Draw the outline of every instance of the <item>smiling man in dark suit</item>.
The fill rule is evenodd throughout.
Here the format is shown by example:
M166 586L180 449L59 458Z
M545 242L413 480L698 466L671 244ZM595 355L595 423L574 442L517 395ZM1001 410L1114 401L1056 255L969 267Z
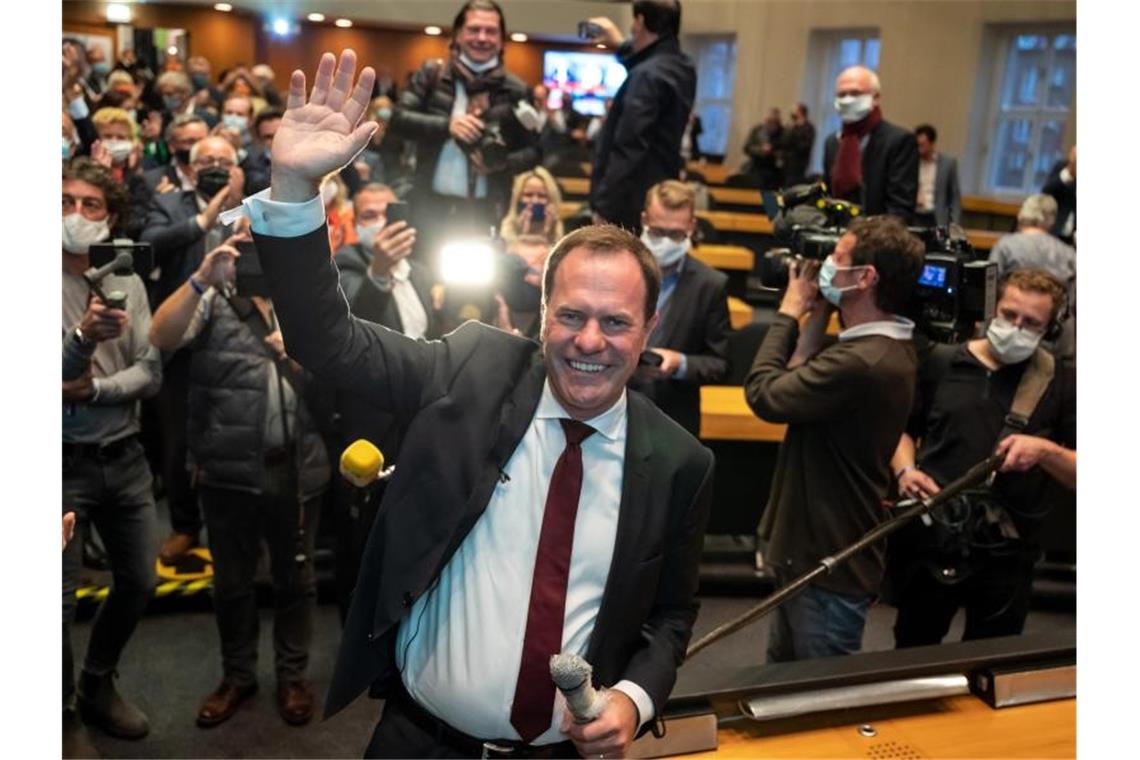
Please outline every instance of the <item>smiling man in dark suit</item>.
M711 494L713 455L640 395L624 388L655 325L660 273L651 253L634 236L614 227L585 227L564 238L550 255L544 272L542 345L472 321L436 342L419 342L351 316L337 288L318 191L321 178L347 163L370 140L377 123L357 124L367 107L375 73L365 67L354 89L355 54L345 50L338 65L330 53L322 58L309 102L303 73L293 72L286 114L274 142L271 192L245 202L288 349L306 368L394 413L405 431L398 467L371 533L326 705L326 714L337 712L367 688L387 701L367 754L476 756L505 746L518 755L542 753L622 756L638 729L660 714L676 677L697 611L698 562ZM608 696L604 712L587 724L573 724L549 677L549 656L560 651L585 655Z
M880 109L880 82L876 73L862 66L852 66L842 71L836 81L835 107L843 124L841 131L828 137L824 149L824 179L834 197L861 204L865 215L891 214L900 217L906 224L912 221L918 189L918 155L915 137L910 131L883 120Z
M727 304L727 276L690 256L691 236L696 228L694 191L687 185L677 180L666 180L649 189L642 214L642 241L652 252L662 271L662 285L657 302L658 322L650 337L648 349L662 358L660 365L643 364L630 385L653 399L658 407L695 436L700 432L700 385L720 382L728 372L727 348L730 325Z

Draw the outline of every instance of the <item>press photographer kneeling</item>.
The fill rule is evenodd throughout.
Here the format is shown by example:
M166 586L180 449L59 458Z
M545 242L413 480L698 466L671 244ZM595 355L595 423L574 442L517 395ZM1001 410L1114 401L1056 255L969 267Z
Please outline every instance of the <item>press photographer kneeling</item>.
M935 345L921 362L914 411L891 463L901 497L927 498L995 450L1007 458L993 483L932 512L929 520L900 531L891 541L889 572L895 586L898 615L894 630L897 647L937 644L943 639L959 606L966 607L965 640L1021 633L1026 618L1041 526L1049 508L1049 477L1070 490L1076 487L1076 402L1075 367L1038 345L1059 328L1065 290L1062 284L1043 270L1015 270L1001 282L996 310L984 336L956 345Z

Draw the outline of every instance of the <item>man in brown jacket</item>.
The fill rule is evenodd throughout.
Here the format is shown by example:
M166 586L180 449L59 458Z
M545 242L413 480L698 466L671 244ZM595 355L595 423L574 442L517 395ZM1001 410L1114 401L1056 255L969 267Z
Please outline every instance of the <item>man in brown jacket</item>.
M793 262L788 290L757 354L745 385L747 401L758 417L789 426L778 456L776 475L758 533L770 542L768 558L782 584L811 569L819 560L853 542L886 517L882 504L890 482L889 462L908 418L918 363L911 340L914 323L899 316L922 267L924 245L893 217L874 217L854 223L822 266L814 262ZM781 606L773 620L767 656L773 662L850 653L860 649L866 609L876 593L884 570L884 546L880 545L858 555ZM843 327L836 344L820 349L832 309L828 303L838 308Z

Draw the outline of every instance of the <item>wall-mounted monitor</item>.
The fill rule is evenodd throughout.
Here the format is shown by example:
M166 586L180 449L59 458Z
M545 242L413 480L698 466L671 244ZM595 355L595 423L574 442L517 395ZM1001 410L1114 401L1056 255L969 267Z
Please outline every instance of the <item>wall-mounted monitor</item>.
M545 51L544 56L544 73L543 82L550 92L549 107L558 108L569 96L575 111L588 115L601 115L605 112L604 102L606 98L612 98L625 80L627 73L625 67L621 65L614 54L570 51Z

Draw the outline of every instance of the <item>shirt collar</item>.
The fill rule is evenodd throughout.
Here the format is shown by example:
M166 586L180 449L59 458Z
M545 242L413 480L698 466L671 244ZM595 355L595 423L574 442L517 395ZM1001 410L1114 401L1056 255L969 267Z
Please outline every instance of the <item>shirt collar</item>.
M626 420L627 402L627 392L623 389L621 396L609 409L593 418L583 422L595 429L598 433L610 440L619 440L623 434ZM535 419L562 419L571 417L557 399L552 390L549 377L546 377L542 393L535 415Z
M911 320L894 314L892 320L873 321L861 324L841 331L838 336L839 341L850 340L875 335L879 335L897 340L912 340L915 323Z

